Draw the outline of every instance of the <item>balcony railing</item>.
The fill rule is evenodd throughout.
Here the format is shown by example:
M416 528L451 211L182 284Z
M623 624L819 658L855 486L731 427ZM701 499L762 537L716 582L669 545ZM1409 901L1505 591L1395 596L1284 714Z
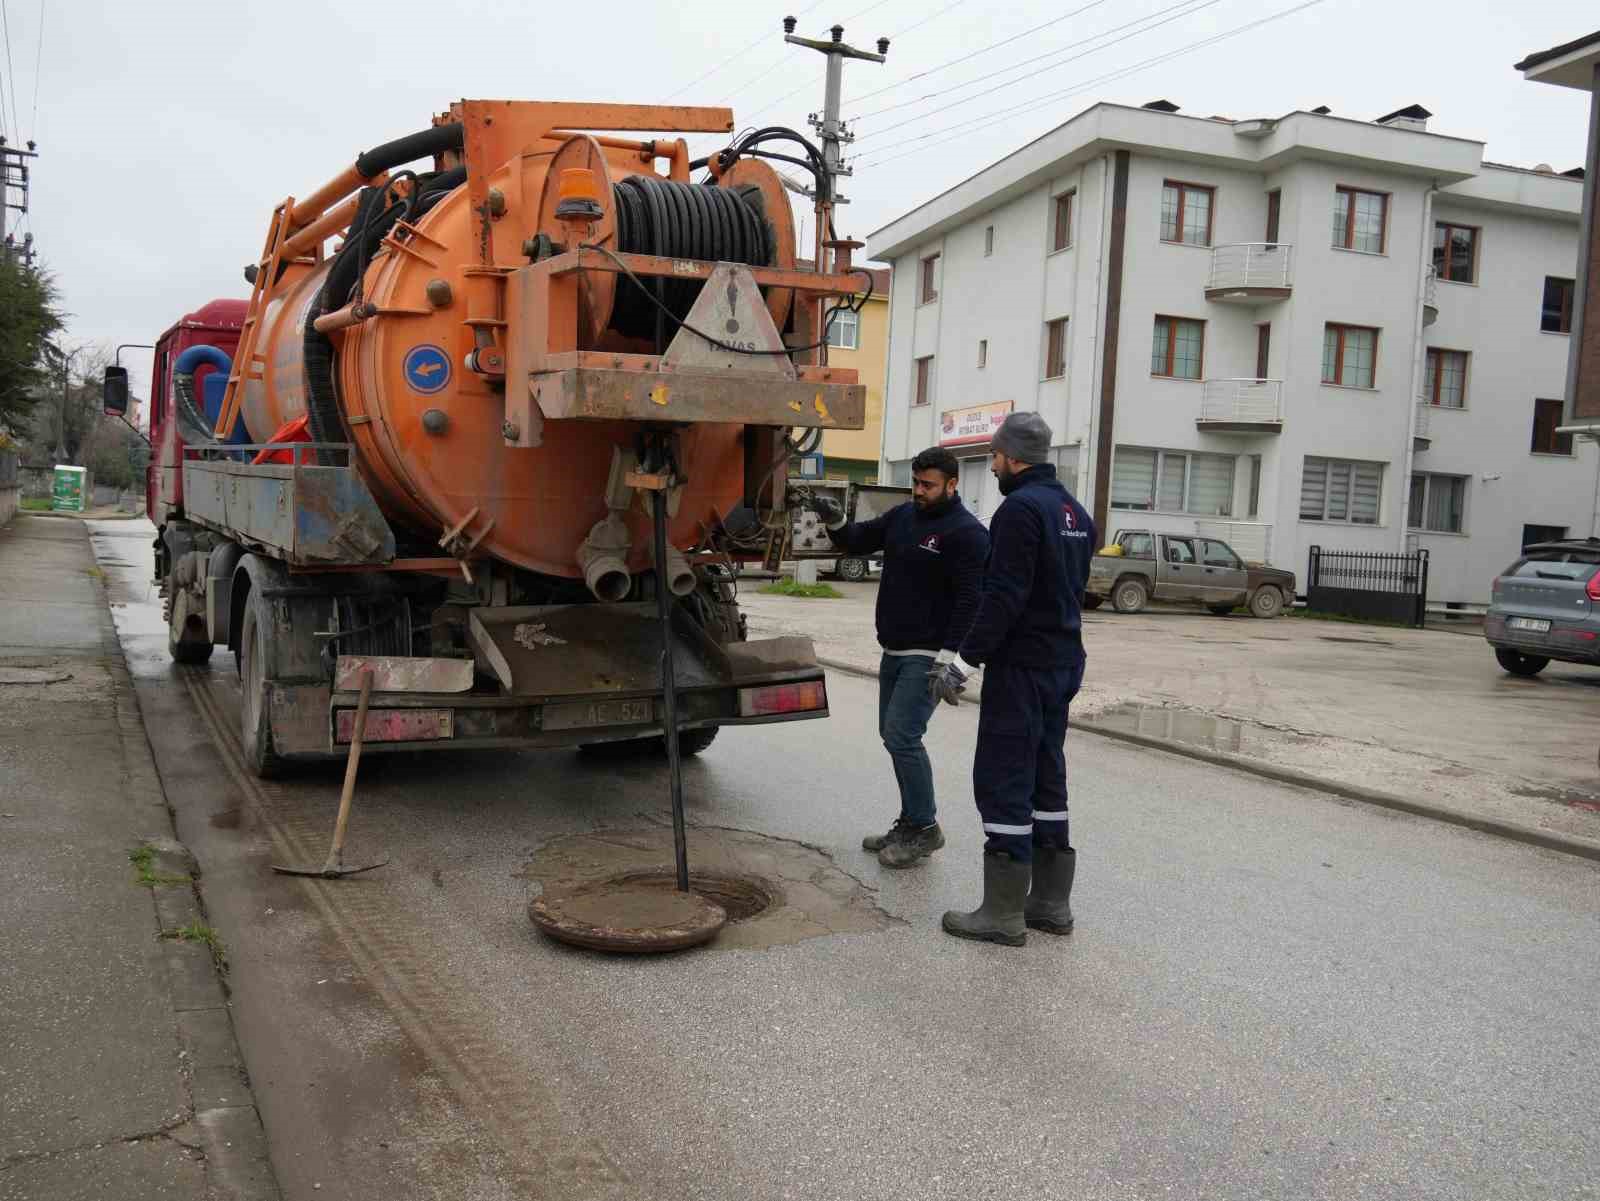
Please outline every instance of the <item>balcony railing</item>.
M1438 276L1436 268L1430 264L1427 268L1424 285L1423 310L1424 326L1433 325L1438 316L1437 291Z
M1214 521L1196 521L1196 532L1198 536L1215 538L1228 543L1246 563L1269 563L1272 543L1272 525L1254 522Z
M1415 424L1413 429L1414 449L1419 450L1428 449L1431 445L1431 413L1434 406L1424 398L1419 398L1416 404Z
M1254 431L1275 433L1282 430L1282 380L1250 378L1208 378L1203 381L1200 411L1196 424L1203 428L1244 432Z
M1281 243L1221 244L1213 248L1210 271L1206 287L1208 299L1256 302L1281 299L1289 295L1292 285L1292 246Z

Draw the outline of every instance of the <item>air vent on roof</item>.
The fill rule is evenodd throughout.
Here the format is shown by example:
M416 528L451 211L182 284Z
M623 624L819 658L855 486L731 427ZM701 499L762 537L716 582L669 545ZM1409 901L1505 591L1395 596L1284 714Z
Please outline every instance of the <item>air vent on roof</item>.
M1531 169L1536 173L1551 175L1555 174L1554 168L1549 163L1538 163Z
M1374 123L1384 126L1421 132L1426 132L1428 119L1434 114L1420 105L1414 104L1385 115L1376 119Z
M1561 173L1563 177L1584 180L1586 173L1584 167L1578 167L1567 170Z
M1327 105L1322 105L1310 110L1315 115L1331 115L1332 110Z
M1145 109L1167 113L1175 113L1181 111L1178 106L1164 99L1160 99L1145 103L1141 107Z

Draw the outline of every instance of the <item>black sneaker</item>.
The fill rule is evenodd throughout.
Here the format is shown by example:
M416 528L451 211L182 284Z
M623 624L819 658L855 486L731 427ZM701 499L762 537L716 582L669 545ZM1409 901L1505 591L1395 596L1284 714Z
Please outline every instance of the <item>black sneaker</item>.
M881 848L877 857L881 865L893 868L907 868L946 845L940 826L936 822L924 827L904 826L900 834Z
M898 818L888 831L881 835L870 835L863 838L862 843L862 848L867 851L877 853L900 837L903 831L910 828L905 818Z

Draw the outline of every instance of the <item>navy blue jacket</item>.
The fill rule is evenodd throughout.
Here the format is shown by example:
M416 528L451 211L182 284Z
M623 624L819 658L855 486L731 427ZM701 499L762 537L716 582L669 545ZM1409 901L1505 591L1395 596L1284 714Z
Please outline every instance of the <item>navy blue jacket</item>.
M918 511L912 501L902 504L873 520L846 525L829 533L835 545L853 555L865 556L883 552L884 564L876 605L876 620L879 643L888 651L957 649L974 616L990 540L983 526L957 497L928 511Z
M1058 482L1053 465L1035 465L1022 472L989 523L990 553L983 580L981 601L973 625L958 649L962 659L971 664L998 663L1037 669L1069 668L1082 663L1081 606L1095 541L1093 521L1076 499Z

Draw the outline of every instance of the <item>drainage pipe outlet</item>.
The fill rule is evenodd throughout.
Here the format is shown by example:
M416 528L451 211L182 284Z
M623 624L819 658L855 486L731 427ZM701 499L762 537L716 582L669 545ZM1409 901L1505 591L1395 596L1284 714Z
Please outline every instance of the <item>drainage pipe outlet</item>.
M601 602L614 603L624 600L631 591L632 581L626 561L631 544L629 532L614 510L604 519L595 525L577 551L576 559L589 589Z
M693 592L696 586L696 580L693 569L686 557L680 550L669 543L666 549L666 572L669 592L676 597L683 597ZM652 564L654 567L654 546L652 542Z

